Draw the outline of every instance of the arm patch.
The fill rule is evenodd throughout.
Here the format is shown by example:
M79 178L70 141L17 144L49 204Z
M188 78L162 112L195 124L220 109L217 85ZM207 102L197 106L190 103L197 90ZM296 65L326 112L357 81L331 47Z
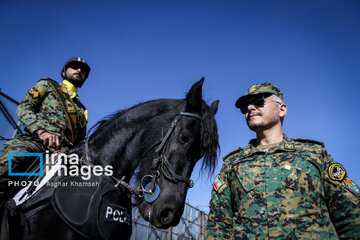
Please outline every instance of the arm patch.
M360 187L352 180L348 177L346 177L343 182L344 182L345 187L350 191L353 193L358 197L360 197Z
M217 176L214 181L213 184L213 186L216 192L218 192L225 184L224 180L219 176L221 175L217 175Z
M333 180L338 181L342 181L346 175L346 171L342 166L342 165L338 163L334 163L329 166L328 171L329 177Z
M33 97L31 98L35 98L39 97L40 93L41 92L35 91L30 91L29 94Z

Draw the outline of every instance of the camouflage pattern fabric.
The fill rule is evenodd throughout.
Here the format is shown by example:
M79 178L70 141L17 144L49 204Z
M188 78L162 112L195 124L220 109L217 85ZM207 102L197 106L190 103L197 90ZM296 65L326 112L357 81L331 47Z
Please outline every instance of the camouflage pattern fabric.
M273 94L277 96L282 100L284 100L283 94L280 90L279 87L271 83L270 83L266 82L268 83L256 84L254 85L249 88L247 93L246 93L242 96L236 101L235 105L237 108L241 108L247 101L248 100L256 95L265 94Z
M31 89L27 91L25 97L18 107L17 114L19 121L24 125L26 134L19 136L15 139L11 140L4 144L4 149L0 157L0 199L2 194L7 186L8 174L8 154L16 150L20 153L33 152L46 152L45 148L37 137L36 132L41 129L58 136L63 147L70 147L78 143L85 137L87 120L85 116L85 108L81 103L78 96L71 99L67 94L66 88L50 79L42 79L35 84ZM24 162L24 157L18 158L12 157L12 172L22 172L18 170L24 166L29 166L28 160ZM53 86L61 88L66 100L68 104L65 106ZM69 113L73 112L76 116L75 121L76 125L75 128L70 126ZM67 108L65 112L64 107Z
M254 147L253 141L244 149L239 149L225 158L221 173L215 178L210 205L210 211L207 226L206 239L344 239L360 239L360 193L359 186L346 176L346 170L334 161L321 144L310 141L288 139L284 134L284 139L278 146L264 149Z
M84 114L85 108L81 103L77 95L70 103L70 106L63 106L56 92L51 85L51 82L53 85L55 81L48 79L42 79L33 86L30 90L26 92L26 96L17 109L17 115L20 122L24 125L25 129L30 135L34 135L38 130L42 129L59 137L62 145L70 147L76 144L84 138L86 134L86 126L87 122ZM76 124L79 129L74 130L74 132L78 132L77 136L72 140L71 126L69 126L69 121L67 117L67 113L64 111L64 107L68 108L68 111L77 111L80 120ZM63 93L66 94L65 87Z

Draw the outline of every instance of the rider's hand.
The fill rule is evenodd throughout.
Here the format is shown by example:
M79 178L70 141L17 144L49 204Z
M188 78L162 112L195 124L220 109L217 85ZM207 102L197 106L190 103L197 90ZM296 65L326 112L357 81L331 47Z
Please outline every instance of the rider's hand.
M42 140L44 145L50 147L52 147L56 149L59 149L61 145L60 146L60 142L59 137L53 134L47 132L43 130L38 130L37 132L38 138Z

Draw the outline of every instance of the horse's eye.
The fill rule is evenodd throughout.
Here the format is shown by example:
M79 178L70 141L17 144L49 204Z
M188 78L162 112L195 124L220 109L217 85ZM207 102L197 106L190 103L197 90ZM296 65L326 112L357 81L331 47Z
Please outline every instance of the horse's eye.
M184 143L188 143L190 139L187 135L183 135L182 133L181 138L181 139Z

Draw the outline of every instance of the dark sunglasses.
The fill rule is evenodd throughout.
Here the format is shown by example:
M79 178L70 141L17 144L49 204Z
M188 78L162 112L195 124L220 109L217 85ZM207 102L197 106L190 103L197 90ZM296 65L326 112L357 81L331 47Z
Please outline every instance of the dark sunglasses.
M251 105L253 105L257 107L263 107L265 103L265 97L263 96L259 96L261 97L251 99L243 106L240 108L241 112L241 113L245 114L248 110L248 106Z
M250 99L245 105L240 108L241 112L244 114L248 111L248 107L249 105L253 105L258 108L263 106L268 103L273 102L280 104L282 104L282 102L276 101L269 101L265 102L265 98L271 95L271 94L269 95L263 95L259 97Z
M85 70L83 66L79 64L80 65L70 65L69 67L75 70L79 69L80 67L81 71L85 71Z

